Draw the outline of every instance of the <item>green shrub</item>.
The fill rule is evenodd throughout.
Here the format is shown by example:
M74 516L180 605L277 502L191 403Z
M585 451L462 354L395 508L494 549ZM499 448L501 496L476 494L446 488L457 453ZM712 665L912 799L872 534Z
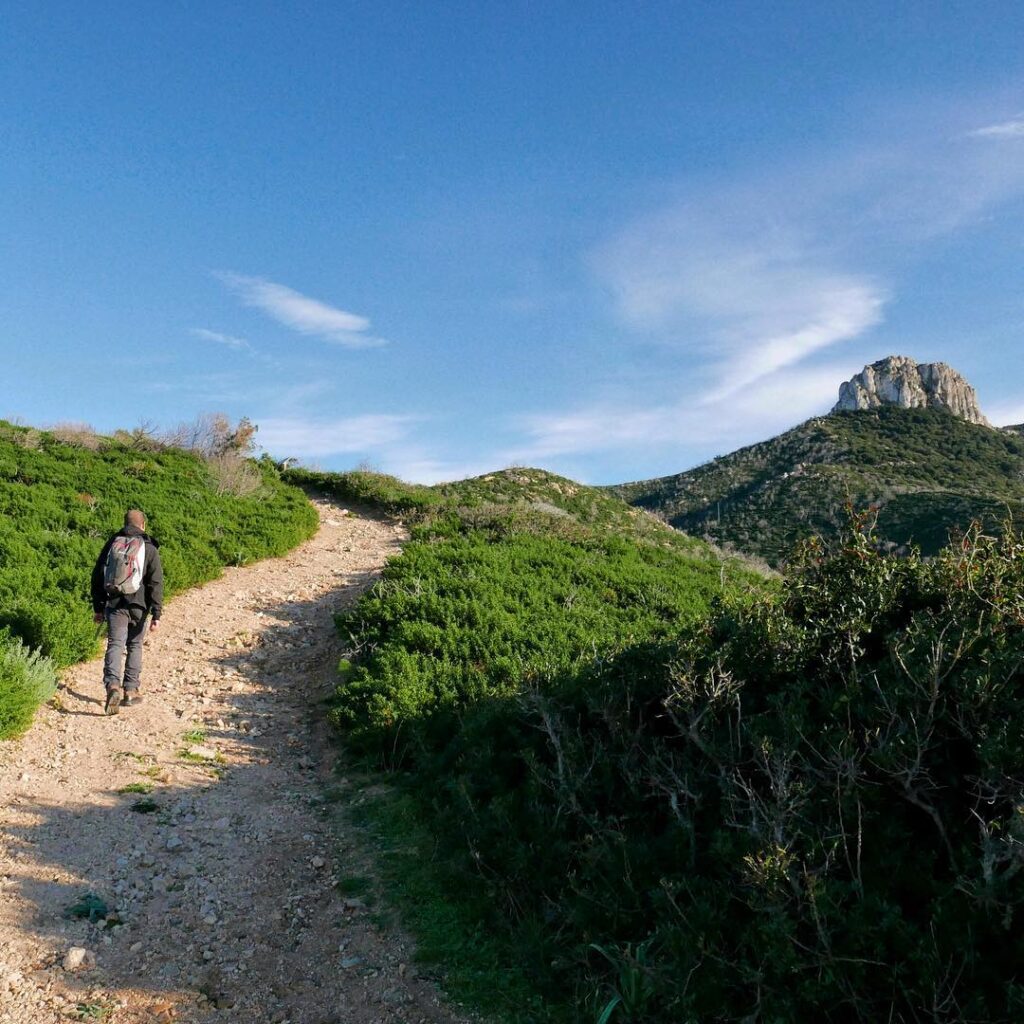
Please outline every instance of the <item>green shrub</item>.
M561 493L564 508L544 501L503 499L508 473L436 489L447 499L413 527L411 540L357 607L339 618L339 628L364 655L339 686L332 716L358 744L395 753L394 733L402 733L402 751L411 743L444 744L452 714L480 699L515 693L535 679L550 678L574 665L602 657L627 644L672 630L706 612L714 598L764 582L738 564L724 562L707 548L646 517L635 527L636 513L621 501L572 484L572 494ZM572 483L534 471L516 471L534 486L566 486ZM578 491L597 494L594 509L578 507Z
M438 956L457 992L487 1011L514 1002L513 1019L533 1022L543 1014L551 961L566 954L531 917L510 930L494 908L514 907L515 898L496 875L491 888L480 886L471 845L481 840L480 853L501 842L502 824L481 819L486 835L470 827L479 794L462 791L466 776L459 759L496 735L509 710L568 676L604 663L637 642L666 638L705 616L717 600L741 601L771 585L764 577L607 494L537 470L514 469L421 492L410 540L356 607L338 620L353 655L339 663L339 685L331 714L353 745L379 765L404 768L401 801L369 814L381 829L394 867L393 890L408 908L424 954ZM509 777L496 767L489 792L497 803L516 801L515 787L530 781L519 765ZM647 988L641 983L624 990L618 1008L636 1007ZM503 749L491 753L512 766L518 739L502 732ZM509 855L522 857L526 873L530 856L511 829ZM520 747L536 742L532 722Z
M38 706L52 696L56 688L56 671L51 661L36 651L32 651L6 631L0 631L0 740L16 737L27 729Z
M321 472L299 468L290 468L281 475L284 480L299 487L324 494L343 502L375 506L389 513L419 513L431 508L441 501L439 494L429 487L406 483L393 476L368 470L354 470L342 473Z

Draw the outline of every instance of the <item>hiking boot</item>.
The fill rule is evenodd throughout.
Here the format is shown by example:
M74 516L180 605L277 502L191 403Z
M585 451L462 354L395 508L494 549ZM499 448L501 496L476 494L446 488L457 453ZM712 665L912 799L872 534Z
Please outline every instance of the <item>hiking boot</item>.
M122 705L127 707L137 705L141 703L143 698L138 690L125 690Z
M117 688L113 688L108 691L104 708L106 715L112 716L117 714L122 700L122 695L121 690Z

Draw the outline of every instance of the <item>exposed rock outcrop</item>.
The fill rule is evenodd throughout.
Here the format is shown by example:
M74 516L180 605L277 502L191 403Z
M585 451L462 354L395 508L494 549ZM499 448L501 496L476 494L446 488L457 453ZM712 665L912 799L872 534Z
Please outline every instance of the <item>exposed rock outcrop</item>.
M894 405L906 408L943 408L960 418L972 423L990 425L979 408L975 390L959 373L944 363L918 363L912 358L901 356L891 356L865 367L862 372L840 386L838 401L832 412L872 409L885 405Z

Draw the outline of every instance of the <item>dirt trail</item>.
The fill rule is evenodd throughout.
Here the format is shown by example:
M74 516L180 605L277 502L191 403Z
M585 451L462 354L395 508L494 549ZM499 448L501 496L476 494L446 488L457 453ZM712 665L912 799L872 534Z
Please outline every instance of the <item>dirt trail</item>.
M324 797L333 772L319 702L330 687L339 647L331 617L364 589L404 538L400 528L320 503L321 529L315 538L286 557L226 571L221 579L174 599L146 646L142 704L105 719L98 662L68 671L57 708L45 708L24 741L0 746L0 1024L38 1024L79 1019L124 1023L153 1021L321 1024L456 1021L428 982L416 977L405 937L380 928L345 879L360 872L358 845L348 843ZM65 912L89 891L109 905L106 922L69 919ZM87 950L82 969L64 969L71 948ZM152 792L120 793L129 783Z

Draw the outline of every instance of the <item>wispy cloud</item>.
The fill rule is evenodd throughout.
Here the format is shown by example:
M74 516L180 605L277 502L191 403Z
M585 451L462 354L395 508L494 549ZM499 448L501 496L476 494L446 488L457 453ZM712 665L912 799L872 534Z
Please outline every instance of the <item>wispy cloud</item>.
M531 464L566 456L584 456L613 451L640 453L660 445L684 453L699 445L735 446L773 435L809 417L827 412L836 401L839 383L859 368L855 361L848 364L834 364L813 369L789 369L767 376L759 386L736 395L721 395L698 402L684 401L637 408L627 400L584 406L563 413L524 415L515 425L526 438L524 445L503 453L504 461Z
M409 415L377 414L366 414L332 419L289 417L259 419L258 439L261 446L276 457L317 458L338 455L371 455L380 450L404 441L417 417Z
M1012 119L978 128L968 132L968 136L979 138L1024 138L1024 119Z
M813 361L841 345L868 345L897 295L896 284L905 266L940 239L992 215L1003 204L1024 195L1024 165L976 139L1024 137L1024 119L1001 120L969 132L950 133L950 124L964 113L945 110L901 122L901 130L827 152L806 153L778 167L760 166L754 173L729 181L679 183L672 200L629 222L591 254L591 264L610 298L612 311L631 337L684 357L691 368L689 405L711 406ZM652 418L643 410L631 421L635 428Z
M364 348L379 347L386 344L386 340L370 333L371 322L365 317L340 309L281 284L256 277L229 272L216 272L215 276L231 289L247 306L259 309L279 323L303 334L314 336L350 348Z
M251 350L252 346L246 339L199 327L190 329L192 335L203 340L209 341L238 350Z

